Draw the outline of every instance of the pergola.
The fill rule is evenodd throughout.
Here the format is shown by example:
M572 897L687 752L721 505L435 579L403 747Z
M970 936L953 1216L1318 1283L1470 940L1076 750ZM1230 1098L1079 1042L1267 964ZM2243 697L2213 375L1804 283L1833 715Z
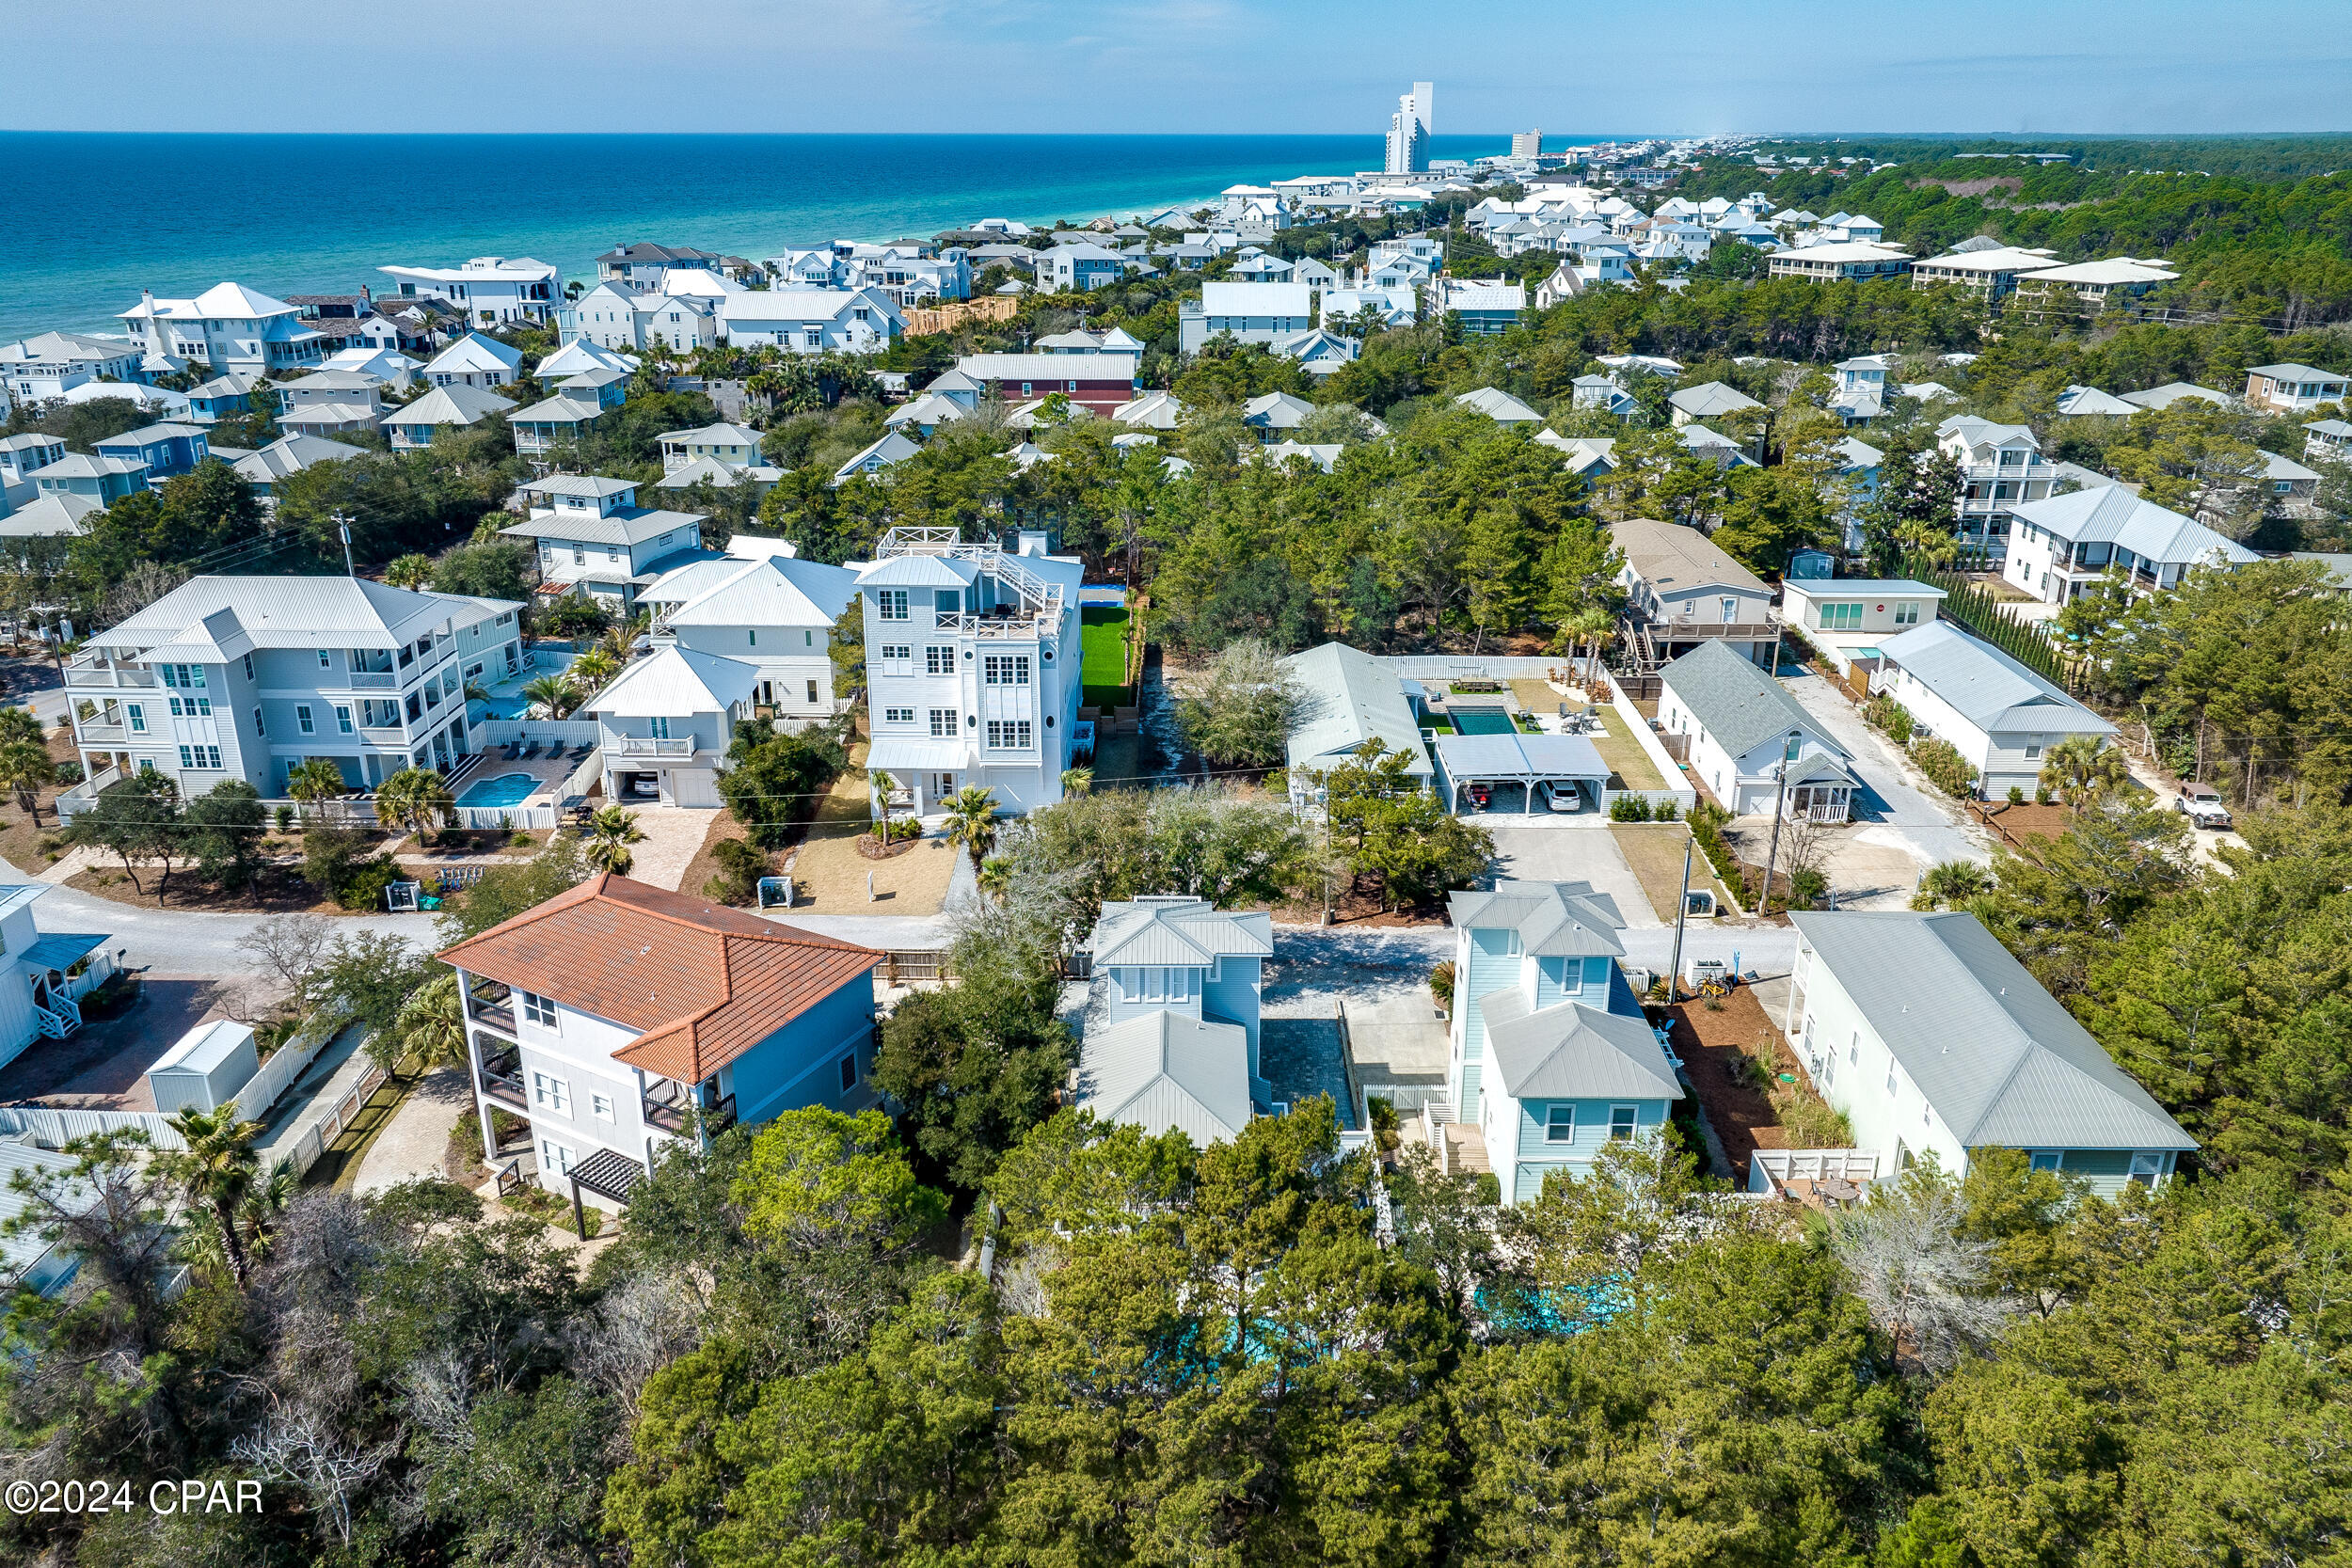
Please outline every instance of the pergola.
M581 1241L587 1240L581 1194L583 1189L626 1207L633 1187L645 1179L645 1166L610 1148L597 1148L566 1173L570 1181L577 1231Z
M1590 786L1589 804L1598 809L1612 771L1590 740L1581 736L1512 734L1437 736L1436 740L1437 765L1449 811L1458 814L1463 806L1463 791L1474 784L1518 785L1524 791L1524 812L1532 814L1538 784Z

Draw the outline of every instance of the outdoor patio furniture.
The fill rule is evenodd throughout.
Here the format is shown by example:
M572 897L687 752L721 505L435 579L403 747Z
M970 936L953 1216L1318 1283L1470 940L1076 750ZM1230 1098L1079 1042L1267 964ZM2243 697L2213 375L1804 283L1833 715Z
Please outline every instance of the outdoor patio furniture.
M568 760L576 762L584 760L594 748L593 743L583 742L574 748L568 756Z
M1860 1188L1857 1182L1840 1178L1824 1178L1816 1183L1816 1192L1829 1201L1842 1205L1853 1203L1860 1196Z
M521 754L519 760L530 760L538 756L540 752L540 745L534 739Z

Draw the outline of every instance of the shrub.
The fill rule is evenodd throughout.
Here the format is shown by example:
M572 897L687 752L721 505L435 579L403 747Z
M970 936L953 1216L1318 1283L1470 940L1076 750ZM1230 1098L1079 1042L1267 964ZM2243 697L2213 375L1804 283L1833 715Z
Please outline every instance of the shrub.
M1870 698L1863 710L1866 721L1888 735L1898 745L1908 746L1913 738L1915 727L1913 718L1904 707L1890 695L1881 693Z
M1616 796L1611 802L1610 815L1613 821L1644 822L1653 820L1653 808L1645 797L1629 794Z
M1804 868L1793 872L1788 879L1788 907L1807 910L1820 907L1829 892L1825 873L1816 868Z
M1456 966L1449 959L1435 965L1429 974L1429 986L1432 994L1438 1007L1450 1007L1456 979Z
M1795 1148L1834 1148L1853 1147L1853 1132L1848 1117L1795 1085L1778 1085L1772 1096L1778 1119L1788 1139L1788 1146Z
M707 879L703 889L704 895L727 904L749 905L756 899L759 879L770 873L770 856L745 840L729 839L719 842L711 851L721 872Z
M335 902L346 910L362 912L381 912L385 905L385 890L393 882L405 879L402 871L389 857L379 857L356 868L348 879L334 894Z
M1913 744L1910 753L1914 761L1937 787L1955 799L1966 799L1973 795L1978 775L1949 742L1940 739L1925 739Z
M292 831L295 817L294 808L289 804L280 804L274 809L273 817L276 831L281 834Z
M604 631L611 624L611 616L595 598L582 594L568 594L560 597L534 616L534 630L543 635L558 638L570 638L581 635L595 636Z
M1671 822L1678 820L1680 816L1677 802L1671 799L1664 799L1655 802L1652 807L1652 819L1661 822Z
M2011 806L2019 806L2025 802L2025 793L2022 787L2013 784L2007 790L2007 803Z
M83 766L79 761L65 761L55 764L56 782L59 787L69 787L84 782L85 773Z

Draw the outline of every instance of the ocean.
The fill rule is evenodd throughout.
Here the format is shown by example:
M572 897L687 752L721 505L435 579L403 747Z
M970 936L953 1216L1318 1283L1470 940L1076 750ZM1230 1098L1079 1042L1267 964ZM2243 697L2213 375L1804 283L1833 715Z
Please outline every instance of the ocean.
M145 287L163 296L189 297L226 278L272 293L352 292L385 283L381 264L452 265L479 255L532 256L593 278L593 256L619 242L657 241L761 258L792 245L921 236L992 215L1035 224L1129 213L1208 197L1232 183L1378 167L1383 142L1374 135L311 135L0 133L0 152L20 237L0 258L0 342L42 330L113 331ZM1465 159L1508 151L1505 136L1436 136L1433 156Z

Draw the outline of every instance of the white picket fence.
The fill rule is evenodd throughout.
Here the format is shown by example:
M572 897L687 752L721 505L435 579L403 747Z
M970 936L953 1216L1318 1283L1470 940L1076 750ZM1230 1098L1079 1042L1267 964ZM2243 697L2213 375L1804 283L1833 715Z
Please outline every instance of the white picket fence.
M351 1090L338 1100L301 1134L284 1157L297 1176L305 1173L348 1129L360 1109L387 1079L384 1069L373 1066Z
M182 1149L185 1142L169 1125L169 1117L163 1114L35 1107L0 1107L0 1135L14 1137L44 1148L60 1148L73 1139L107 1132L140 1131L147 1132L153 1148Z

